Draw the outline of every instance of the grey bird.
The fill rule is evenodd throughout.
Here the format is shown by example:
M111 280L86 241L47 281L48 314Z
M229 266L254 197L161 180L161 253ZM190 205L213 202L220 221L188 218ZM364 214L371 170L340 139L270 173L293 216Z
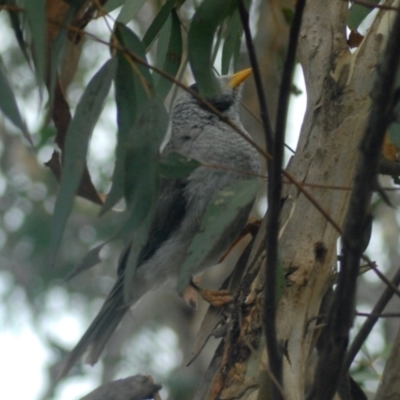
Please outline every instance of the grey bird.
M258 154L254 147L189 93L185 91L176 100L171 117L171 137L161 155L161 160L172 152L177 152L188 158L193 158L205 164L210 164L225 167L220 169L200 166L184 179L162 181L160 194L148 241L139 254L134 276L131 300L126 304L123 291L124 272L131 248L127 245L120 258L118 270L118 278L103 306L84 335L68 357L64 365L62 376L66 374L85 352L89 350L87 361L91 364L96 363L106 344L128 310L133 306L148 292L155 289L169 281L176 281L180 266L184 263L191 241L199 231L202 218L213 199L224 188L240 180L247 179L252 175L260 173L260 164ZM211 104L243 130L239 117L240 93L241 84L252 73L250 68L231 75L218 78L221 86L221 94L214 98L207 99ZM224 237L219 241L196 273L200 273L204 268L216 265L239 235L246 224L254 199L240 211ZM197 85L191 85L192 90L197 91Z

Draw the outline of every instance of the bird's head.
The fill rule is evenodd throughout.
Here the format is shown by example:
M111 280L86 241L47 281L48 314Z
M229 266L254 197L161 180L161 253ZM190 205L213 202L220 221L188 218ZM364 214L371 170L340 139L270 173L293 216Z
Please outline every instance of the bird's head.
M252 73L252 69L248 68L231 75L225 75L217 78L221 88L221 93L214 97L204 99L212 104L217 110L226 115L232 119L238 119L238 112L241 95L241 90L242 84ZM181 107L189 107L197 106L208 112L210 112L205 104L200 101L187 92L185 92L178 98L176 105L180 104ZM190 88L197 93L199 93L197 85L196 83L190 86Z

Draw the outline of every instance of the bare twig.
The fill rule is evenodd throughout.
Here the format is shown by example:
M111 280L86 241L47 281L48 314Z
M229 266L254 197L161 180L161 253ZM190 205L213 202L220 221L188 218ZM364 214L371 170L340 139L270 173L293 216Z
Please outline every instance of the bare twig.
M281 203L283 158L286 123L294 70L295 66L297 45L305 2L304 0L298 0L290 32L288 50L282 75L275 130L275 135L273 139L269 137L270 131L263 114L267 115L265 97L250 31L248 24L248 16L243 1L239 1L239 9L246 38L248 51L255 77L262 118L266 135L267 147L269 151L273 150L273 159L268 166L268 175L269 179L268 190L268 202L266 246L266 281L264 294L265 298L264 307L264 324L270 371L282 385L282 349L276 338L277 282L279 222ZM272 390L272 399L282 399L282 394L277 385L273 381Z
M394 292L390 286L386 286L386 287L372 311L371 314L367 314L368 318L364 323L354 339L347 353L345 358L343 370L348 371L355 357L359 351L379 318L384 316L382 312L393 296ZM391 281L391 284L396 288L400 283L400 268ZM357 313L357 315L361 315L363 313Z
M399 11L399 8L385 5L383 4L374 4L368 1L362 0L352 0L353 2L353 3L364 6L368 8L375 9L375 8L384 10L395 11ZM342 0L345 1L347 2L347 0Z

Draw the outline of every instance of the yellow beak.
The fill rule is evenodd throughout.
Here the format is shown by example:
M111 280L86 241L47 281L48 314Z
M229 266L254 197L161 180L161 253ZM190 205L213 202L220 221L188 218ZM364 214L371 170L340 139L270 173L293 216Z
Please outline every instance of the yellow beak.
M233 76L230 80L227 85L233 88L235 88L244 82L252 73L252 68L248 68L238 72L235 74Z

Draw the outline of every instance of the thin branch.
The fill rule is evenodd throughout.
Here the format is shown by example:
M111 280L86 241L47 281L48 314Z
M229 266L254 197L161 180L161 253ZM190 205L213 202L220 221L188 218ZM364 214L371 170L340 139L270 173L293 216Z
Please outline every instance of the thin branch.
M359 317L376 317L377 319L382 318L400 318L400 313L382 313L380 314L372 313L356 312L356 316Z
M375 273L387 287L388 289L389 287L391 291L399 297L400 297L400 290L396 287L399 285L393 285L385 275L378 269L377 265L373 262L369 264L371 267L371 268Z
M271 372L275 375L278 381L282 384L282 359L283 355L282 344L277 341L276 330L277 292L277 277L280 219L282 187L282 172L286 124L294 71L295 67L297 46L305 4L305 0L297 0L294 15L290 31L287 55L285 60L281 82L276 120L275 135L273 143L273 159L269 171L267 224L266 229L266 273L265 278L266 282L264 292L265 299L264 304L264 325L268 355ZM275 383L272 387L272 399L282 399L281 394ZM241 1L240 8L244 7Z
M390 161L382 157L379 164L379 173L383 175L396 176L400 176L400 162L394 161Z
M269 117L267 105L260 72L249 24L249 14L244 4L244 0L239 0L238 8L241 20L246 41L247 48L251 66L253 70L253 74L255 82L260 108L261 119L263 123L266 143L268 152L271 152L273 147L273 132ZM270 173L270 164L271 160L267 160L268 168L268 173Z
M356 4L364 6L367 8L373 9L377 8L378 9L393 11L399 11L399 8L385 5L381 4L373 4L367 1L363 0L352 0L353 3ZM347 2L349 0L342 0Z
M374 307L370 315L368 315L368 319L366 320L354 339L346 355L344 363L343 371L345 372L349 370L352 363L355 357L359 351L372 330L375 324L379 318L384 316L382 312L393 296L395 292L393 291L391 286L387 286L381 295L378 301ZM391 281L391 284L396 288L400 283L400 268ZM363 313L358 313L359 315Z
M328 320L326 331L326 342L319 360L315 379L312 389L308 398L329 400L333 398L342 376L344 359L349 338L349 331L353 323L356 284L363 247L363 232L367 225L370 212L370 203L373 190L376 183L380 156L385 133L392 114L395 102L393 91L397 69L400 63L400 44L398 40L400 36L400 13L397 13L392 32L388 39L382 62L379 67L377 77L372 94L373 101L365 134L360 147L361 152L356 173L354 189L352 194L346 219L343 237L344 248L338 282Z

